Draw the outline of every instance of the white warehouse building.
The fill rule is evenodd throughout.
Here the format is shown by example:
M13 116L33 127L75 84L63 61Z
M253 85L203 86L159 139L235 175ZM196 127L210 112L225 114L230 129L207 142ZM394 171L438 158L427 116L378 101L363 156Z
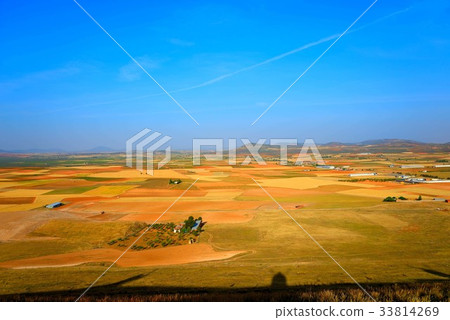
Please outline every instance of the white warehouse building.
M367 176L374 176L378 174L376 173L352 173L354 174L349 174L350 177Z

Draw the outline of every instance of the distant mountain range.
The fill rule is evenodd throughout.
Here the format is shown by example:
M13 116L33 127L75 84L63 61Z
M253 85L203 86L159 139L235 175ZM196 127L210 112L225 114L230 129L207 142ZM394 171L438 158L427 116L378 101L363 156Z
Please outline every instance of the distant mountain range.
M363 152L371 152L375 153L386 152L450 152L450 142L440 144L438 143L426 143L403 139L379 139L375 140L370 140L354 143L331 142L322 144L317 144L321 151L325 153L350 152L354 153ZM35 149L13 150L0 150L0 153L7 154L85 154L108 153L123 153L123 150L118 150L103 146L99 146L91 149L80 151L67 151L60 149ZM270 153L275 152L279 152L279 146L263 145L260 151ZM290 152L299 152L302 146L302 141L299 141L299 146L295 147L289 147ZM247 153L248 151L245 146L237 147L237 153Z
M368 140L360 142L354 143L329 142L329 143L322 144L320 145L327 146L365 146L378 145L405 146L410 145L408 146L425 145L443 145L450 144L450 142L442 144L417 142L413 140L399 139L379 139L375 140Z
M331 142L317 145L321 152L325 154L334 153L382 153L387 152L387 153L410 152L450 152L450 142L440 144L438 143L426 143L403 139L380 139L376 140L370 140L354 143ZM279 146L263 145L260 150L261 153L279 153ZM299 140L299 146L295 147L289 147L289 152L296 153L300 152L302 146ZM237 149L237 153L249 153L245 146L243 146Z

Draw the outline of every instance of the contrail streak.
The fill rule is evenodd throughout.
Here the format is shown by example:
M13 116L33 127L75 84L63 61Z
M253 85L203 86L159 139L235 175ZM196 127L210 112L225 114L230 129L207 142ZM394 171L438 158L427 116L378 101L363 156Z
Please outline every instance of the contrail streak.
M331 41L339 37L339 34L335 34L310 43L309 43L297 48L249 66L237 70L217 77L199 84L183 88L168 91L170 93L176 93L205 87L236 75L259 67L282 59L289 56L324 43ZM164 93L157 93L155 94L151 94L133 97L134 98L127 98L95 103L58 109L54 109L46 113L51 113L65 111L87 107L106 104L131 101L164 95ZM383 21L400 14L408 12L413 6L397 11L383 17L377 19L360 27L350 30L347 34L353 33Z

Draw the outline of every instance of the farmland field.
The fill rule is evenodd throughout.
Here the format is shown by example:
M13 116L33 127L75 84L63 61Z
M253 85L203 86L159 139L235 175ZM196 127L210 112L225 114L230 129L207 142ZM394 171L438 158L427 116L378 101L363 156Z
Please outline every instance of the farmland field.
M227 292L227 299L243 300L262 299L305 299L303 287L318 293L312 299L331 301L338 295L345 300L371 300L327 254L331 255L355 280L368 290L375 299L413 301L430 300L447 301L450 275L450 205L443 200L450 199L450 183L410 184L395 180L395 173L422 175L418 170L389 167L390 161L379 161L373 155L357 160L345 154L333 154L326 161L332 165L345 163L350 167L343 170L322 169L312 166L282 166L274 162L264 166L252 164L240 167L218 162L199 167L183 167L184 159L178 160L150 176L120 165L120 159L107 155L99 155L94 164L76 162L69 158L42 166L38 160L29 160L20 165L5 160L0 175L0 297L7 300L72 300L84 290L148 228L148 234L125 254L100 280L83 299L90 300L114 300L121 295L134 294L136 300L205 300L204 292L215 292L219 301L225 299L219 292ZM427 167L427 174L444 178L450 173L442 168L434 168L436 159L445 159L446 154L390 154L391 159L412 157ZM201 217L202 228L191 237L171 231L175 225L183 224L190 217ZM378 172L376 177L359 177L355 181L348 174ZM44 206L57 201L64 203L61 207L49 209ZM405 197L395 202L382 202L385 197ZM177 298L167 296L174 292L186 294ZM159 232L153 224L156 220L162 226ZM171 179L180 179L180 183L173 183Z

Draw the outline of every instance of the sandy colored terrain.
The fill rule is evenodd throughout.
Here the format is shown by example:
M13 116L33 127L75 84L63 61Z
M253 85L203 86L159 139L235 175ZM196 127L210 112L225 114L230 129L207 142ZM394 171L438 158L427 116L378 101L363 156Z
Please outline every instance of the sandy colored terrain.
M130 198L126 198L130 200L127 202L111 200L112 201L100 201L80 202L65 208L63 207L59 210L69 210L74 212L87 213L99 213L103 211L109 213L117 213L154 214L160 214L166 210L172 203L175 199L171 200L154 202L133 202ZM256 209L264 205L268 205L275 208L275 204L269 200L261 201L186 201L184 198L172 206L170 212L181 212L190 215L194 212L209 211L222 211L247 210Z
M340 193L350 195L371 197L384 198L388 196L404 196L408 197L408 195L415 196L421 195L431 197L448 197L450 194L450 190L448 190L444 187L440 188L436 187L430 187L419 185L410 185L406 185L396 186L392 188L386 188L358 189L346 190L337 192Z
M128 178L126 179L134 178L147 178L151 177L158 178L165 178L169 179L170 178L175 179L177 178L184 179L188 177L181 173L180 173L175 170L170 169L160 170L155 170L153 176L149 176L134 169L128 169L120 168L122 169L114 172L107 172L90 174L89 177L106 178Z
M14 197L6 198L0 197L0 204L27 204L32 203L35 201L35 197Z
M125 192L120 195L121 198L128 197L140 198L143 197L171 197L178 196L182 194L184 190L162 189L140 188L135 188ZM201 197L207 194L207 191L199 190L190 190L185 193L184 197Z
M433 197L450 197L450 184L414 185L390 181L376 181L372 179L393 179L397 171L407 174L411 171L373 161L369 163L353 159L354 155L330 155L331 165L348 164L356 172L357 168L376 171L380 176L354 182L348 171L319 170L311 166L299 167L274 165L227 166L226 162L194 168L155 170L155 176L144 175L134 169L117 166L61 166L42 169L0 169L0 269L0 288L4 293L37 292L66 289L95 279L105 266L116 260L140 230L155 222L180 224L191 216L204 222L198 243L191 245L167 242L166 234L159 234L158 243L149 238L126 253L116 267L109 271L106 282L119 280L141 270L133 267L172 266L161 267L142 284L150 286L176 286L187 280L195 287L268 286L275 273L282 272L290 285L300 284L347 283L351 280L278 206L252 179L256 179L268 193L360 282L397 282L421 279L442 278L438 273L432 275L425 270L432 270L448 275L448 249L449 203L432 201ZM410 200L393 203L382 202L386 196L404 196ZM427 160L429 176L445 173L432 168L435 160ZM66 205L55 209L47 209L42 206L60 200ZM178 199L196 178L200 178L192 188ZM169 179L182 179L181 185L170 184ZM183 168L184 157L179 164L174 160L174 167ZM414 201L420 193L425 201ZM385 155L396 159L404 155ZM168 228L169 236L178 237Z
M25 211L15 212L12 214L8 212L0 212L0 241L16 240L25 238L28 234L39 226L53 219L77 219L77 217L68 213L63 213L56 211L42 210L40 211Z
M127 267L169 265L173 265L228 259L246 251L215 251L209 244L195 244L140 251L138 252L128 251L117 263L118 266ZM114 262L123 252L122 250L110 249L95 249L78 252L64 254L43 256L36 258L17 260L0 263L0 267L7 268L38 268L51 267L72 266L91 262Z
M92 190L90 190L86 192L84 192L84 195L93 196L116 196L126 191L134 188L138 186L136 185L116 185L114 186L101 186Z
M329 179L322 177L318 178L314 177L298 177L294 178L270 179L264 179L259 182L262 186L275 187L280 187L296 189L310 189L315 188L326 185L341 185L353 187L368 188L372 187L371 185L358 183L344 182L336 181L336 179Z

